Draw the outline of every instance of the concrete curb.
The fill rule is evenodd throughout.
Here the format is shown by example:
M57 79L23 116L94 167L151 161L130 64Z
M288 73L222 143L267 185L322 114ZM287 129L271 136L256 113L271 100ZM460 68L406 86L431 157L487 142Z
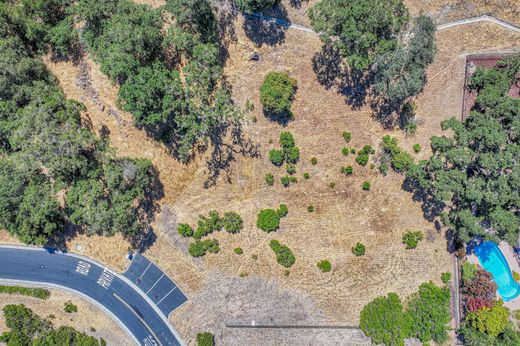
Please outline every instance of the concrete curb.
M80 292L65 286L50 283L30 281L23 280L1 279L0 277L0 283L7 285L14 286L41 287L59 290L71 293L77 296L99 308L109 316L130 338L137 345L142 345L139 341L130 331L123 322L107 308L102 304L98 302L90 297Z
M165 324L176 338L182 346L186 346L186 345L178 333L173 327L166 316L162 312L144 292L136 286L133 282L123 275L113 270L99 262L86 256L70 253L66 253L56 250L56 252L66 256L68 256L91 262L101 268L107 268L116 276L128 285L142 297L152 308L158 315ZM23 249L23 250L42 251L47 252L47 250L43 248L26 246L16 245L0 245L0 248ZM138 341L136 345L141 345ZM102 305L96 302L96 305ZM135 338L132 334L132 338L135 339ZM83 295L82 293L78 292L79 294ZM127 330L125 325L125 330ZM55 286L62 287L57 285ZM103 310L106 311L106 308Z

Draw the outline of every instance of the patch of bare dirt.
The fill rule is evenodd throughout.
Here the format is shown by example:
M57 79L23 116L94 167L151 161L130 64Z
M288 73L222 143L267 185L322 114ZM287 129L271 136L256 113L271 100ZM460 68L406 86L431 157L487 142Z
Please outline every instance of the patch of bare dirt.
M9 304L23 304L37 314L43 318L52 315L51 321L55 327L64 326L70 326L89 335L99 338L103 338L107 343L107 345L133 345L133 342L121 328L107 315L98 308L70 293L57 290L50 290L51 294L49 298L44 300L18 295L0 294L0 309ZM78 313L64 313L64 303L70 301L78 307ZM0 310L0 334L7 330L3 313Z

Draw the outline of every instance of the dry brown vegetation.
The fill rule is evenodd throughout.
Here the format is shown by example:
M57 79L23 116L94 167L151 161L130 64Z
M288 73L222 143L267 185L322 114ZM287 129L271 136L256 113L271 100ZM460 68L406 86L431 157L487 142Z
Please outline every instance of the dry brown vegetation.
M83 101L88 109L84 117L97 132L108 129L111 143L118 155L149 158L157 166L164 189L164 197L160 202L162 210L153 224L158 239L145 254L166 271L188 295L189 301L171 316L173 324L187 342L193 343L197 331L211 330L226 344L243 344L245 338L253 344L279 345L281 331L250 331L225 329L226 322L249 323L253 320L266 323L357 324L361 307L377 296L393 291L405 296L416 290L420 283L430 280L440 283L440 274L453 268L443 231L424 217L420 202L402 188L403 177L393 172L384 177L373 168L356 165L354 155L342 156L341 149L345 144L341 132L352 131L352 141L348 145L358 149L368 143L377 148L383 135L390 134L399 138L401 146L412 153L412 145L419 142L423 150L415 156L417 160L429 157L429 136L441 133L439 124L445 118L461 115L465 54L478 52L510 50L520 39L520 35L490 24L478 23L437 32L438 55L428 71L428 84L417 100L419 128L416 136L406 137L398 130L385 130L373 116L369 106L354 109L346 103L346 97L321 85L313 71L312 58L322 47L317 35L293 30L283 30L279 33L280 41L273 44L256 44L244 33L242 17L237 17L232 24L234 36L228 36L225 72L236 102L242 106L249 100L255 103L254 111L246 115L243 126L244 136L258 145L261 158L253 158L234 153L232 163L213 187L203 188L208 178L207 153L188 165L183 165L171 157L163 146L132 126L131 115L117 109L117 88L99 71L99 67L87 57L91 85L99 94L94 98L76 83L81 68L69 62L44 61L58 79L67 96ZM244 219L244 229L237 235L222 233L214 235L221 243L221 253L206 255L204 259L194 259L187 255L187 240L176 235L176 224L185 222L194 225L199 214L205 214L214 209L220 211L238 211ZM266 73L272 70L284 70L298 80L298 89L292 109L296 117L285 128L263 116L258 97L259 87ZM423 11L443 22L489 11L506 20L515 14L514 1L493 1L456 2L447 1L406 1L412 13ZM286 172L268 162L267 151L276 147L279 133L283 130L291 130L301 151L301 159L297 166L298 183L284 189L278 180ZM80 244L82 253L96 258L121 270L126 265L124 257L129 245L120 237L105 238L80 236L70 239L71 252ZM267 235L255 227L257 213L261 208L277 207L280 202L288 205L289 215L281 221L281 230ZM297 261L286 277L268 245L269 239L277 239L292 248ZM358 345L356 336L347 337L341 332L306 331L304 335L285 333L286 340L319 340L321 344L337 344L338 337ZM421 229L426 236L416 250L406 250L401 241L402 232ZM302 3L300 10L283 1L288 17L299 23L306 23L305 10L313 1ZM364 257L355 257L350 249L358 241L368 246ZM324 274L315 266L320 259L330 259L333 271ZM354 174L349 177L340 174L340 167L353 164ZM267 186L263 177L269 171L275 175L275 186ZM364 180L371 181L372 189L367 192L360 189ZM247 60L252 52L260 52L260 62ZM245 251L241 256L232 251L238 245ZM318 158L318 165L310 165L310 157ZM302 172L309 172L311 179L303 180ZM309 205L314 205L314 213L306 212ZM242 272L249 274L246 278L237 277ZM467 11L472 5L476 13Z
M0 294L0 310L6 305L11 304L23 304L44 319L50 315L55 316L50 319L55 327L64 326L70 326L89 335L99 338L103 338L109 345L131 345L132 341L120 327L107 315L98 308L70 293L56 290L50 290L51 294L49 298L44 300L18 295ZM78 312L69 314L63 312L65 302L70 301L78 307ZM5 324L4 314L0 312L0 334L7 330Z

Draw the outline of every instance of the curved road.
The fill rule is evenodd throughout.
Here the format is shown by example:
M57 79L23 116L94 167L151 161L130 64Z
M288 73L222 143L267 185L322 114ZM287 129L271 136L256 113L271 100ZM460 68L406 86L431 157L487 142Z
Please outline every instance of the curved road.
M55 287L64 289L77 294L95 304L106 312L126 331L136 344L140 345L151 346L183 345L182 341L161 312L136 286L126 278L91 260L80 256L60 253L56 252L52 254L43 249L19 247L0 247L0 282L27 283L37 286Z

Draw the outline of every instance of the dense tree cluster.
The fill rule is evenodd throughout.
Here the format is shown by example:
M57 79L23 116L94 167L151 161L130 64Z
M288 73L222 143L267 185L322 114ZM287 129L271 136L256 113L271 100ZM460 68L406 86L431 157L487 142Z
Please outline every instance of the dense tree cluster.
M130 237L137 236L143 230L143 220L139 216L154 180L151 162L145 160L113 157L107 145L81 124L80 113L84 108L80 103L66 99L53 78L46 70L41 61L34 57L35 51L24 44L24 38L13 35L0 38L0 228L6 229L25 243L43 244L60 232L66 219L81 227L89 234L111 235L119 231ZM64 195L64 201L60 203L59 194Z
M49 320L43 319L21 303L20 305L5 305L3 309L6 325L10 330L0 335L0 341L8 345L28 345L33 346L56 345L85 346L94 346L105 345L103 338L99 341L95 338L68 326L61 326L55 329Z
M194 146L210 139L218 129L230 120L238 117L239 113L232 103L229 93L220 83L222 75L216 40L216 23L213 10L207 0L168 0L165 5L157 9L128 0L101 2L90 0L81 0L74 6L74 13L86 22L82 35L105 74L120 84L119 99L123 108L133 114L135 124L143 128L172 147L182 162L189 160ZM168 28L166 34L161 31L166 24Z
M331 43L338 48L350 66L356 69L367 69L373 62L375 57L395 49L398 43L396 36L406 24L409 18L408 11L402 0L379 0L375 1L355 0L322 0L309 10L311 23L315 31L320 33L321 39L326 43Z
M423 342L435 341L437 343L444 343L448 337L447 332L450 319L450 293L447 287L438 287L431 282L421 284L417 293L410 296L404 309L401 300L397 294L391 292L385 297L379 297L368 304L361 310L360 326L364 333L372 338L372 342L377 344L382 343L386 345L404 345L404 339L414 337L419 339Z
M516 74L511 73L509 68L478 68L469 84L470 89L477 93L476 105L470 115L462 122L453 118L442 122L442 130L453 130L453 136L435 136L431 138L432 155L427 161L423 161L409 170L408 175L421 189L425 189L437 201L448 205L447 212L442 215L443 223L456 232L461 240L467 241L474 236L481 236L494 241L505 239L516 245L518 241L518 234L520 227L520 217L518 213L518 206L520 202L520 131L520 99L515 99L507 95L510 85L516 81ZM519 67L513 63L520 61L520 54L510 59L510 65Z

